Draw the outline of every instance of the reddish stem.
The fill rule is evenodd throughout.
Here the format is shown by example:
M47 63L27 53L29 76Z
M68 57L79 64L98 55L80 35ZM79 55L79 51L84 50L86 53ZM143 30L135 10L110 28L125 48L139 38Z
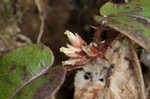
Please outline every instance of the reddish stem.
M97 43L101 41L100 35L101 37L101 32L103 31L104 27L102 24L101 27L100 25L94 35L94 39L93 40Z

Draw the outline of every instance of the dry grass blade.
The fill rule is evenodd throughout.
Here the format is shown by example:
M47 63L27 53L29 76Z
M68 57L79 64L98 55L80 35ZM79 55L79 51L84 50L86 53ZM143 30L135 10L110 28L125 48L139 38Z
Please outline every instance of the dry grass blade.
M136 66L135 64L136 67L135 67L138 79L139 79L141 89L141 93L143 98L141 99L146 99L145 88L145 86L142 72L140 63L137 55L135 49L133 42L133 41L130 40L130 45L133 56L133 58L135 62Z
M40 43L42 36L44 32L44 25L45 21L44 23L45 19L45 15L46 15L45 11L46 3L45 4L44 0L35 0L35 3L39 11L39 15L41 22L41 24L39 34L37 39L37 43Z
M41 41L42 36L44 32L44 25L45 21L44 23L45 19L45 18L41 16L40 20L41 18L41 22L40 31L37 39L37 43L40 43Z

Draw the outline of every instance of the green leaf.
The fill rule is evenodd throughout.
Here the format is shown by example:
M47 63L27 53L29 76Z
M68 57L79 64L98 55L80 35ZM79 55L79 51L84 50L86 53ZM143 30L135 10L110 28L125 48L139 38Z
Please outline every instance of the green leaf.
M55 66L57 67L52 67L49 73L45 75L40 76L40 77L33 81L23 88L21 90L17 95L12 98L14 99L45 99L53 95L57 92L59 88L63 83L65 79L66 72L64 68L62 67L64 66Z
M148 51L150 51L150 15L149 10L150 12L149 0L131 0L129 3L125 4L116 5L111 2L106 3L100 10L100 13L104 16L102 17L97 17L98 22L99 21L102 21L106 23L106 25L112 28L117 30L121 33L127 36L131 39L133 40Z
M22 88L33 80L37 78L41 75L45 73L50 67L53 64L54 58L53 54L49 48L41 44L33 44L33 45L22 47L24 48L18 48L1 56L0 61L0 94L0 99L9 99L9 97L16 94ZM41 81L42 82L45 80Z

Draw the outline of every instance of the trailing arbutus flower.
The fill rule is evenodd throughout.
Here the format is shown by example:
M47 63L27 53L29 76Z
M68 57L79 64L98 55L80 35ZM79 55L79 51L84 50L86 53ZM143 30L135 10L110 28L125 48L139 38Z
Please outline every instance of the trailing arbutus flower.
M75 34L67 30L66 30L64 34L66 34L69 39L69 40L71 44L67 44L66 46L68 47L62 47L60 48L60 52L62 52L70 58L71 59L62 62L63 65L72 65L70 66L65 67L69 70L72 69L70 70L80 67L80 66L85 64L88 63L91 59L98 58L103 58L103 55L107 47L106 46L104 41L97 44L97 43L92 42L89 44L87 44L76 32Z

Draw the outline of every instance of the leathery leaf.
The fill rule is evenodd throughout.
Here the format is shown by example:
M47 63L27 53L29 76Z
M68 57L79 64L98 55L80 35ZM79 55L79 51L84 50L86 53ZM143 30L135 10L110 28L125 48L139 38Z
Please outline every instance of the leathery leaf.
M23 46L25 47L15 49L9 52L4 54L0 59L0 99L8 99L12 97L17 93L25 86L33 80L44 74L50 67L53 64L54 58L52 51L47 47L41 44L32 44L34 45ZM46 78L42 77L41 80L38 81L38 84L35 84L35 87L41 86L39 85L45 82L43 81L46 81ZM31 89L27 91L31 94L30 95L34 92L34 88ZM25 98L20 98L23 99ZM30 99L29 97L28 99Z
M127 36L138 44L144 48L148 51L150 51L150 15L149 10L150 12L149 0L129 0L129 2L124 4L114 4L111 2L106 3L100 10L100 12L102 16L97 17L96 19L99 21L103 22L108 26L119 31L121 33Z

